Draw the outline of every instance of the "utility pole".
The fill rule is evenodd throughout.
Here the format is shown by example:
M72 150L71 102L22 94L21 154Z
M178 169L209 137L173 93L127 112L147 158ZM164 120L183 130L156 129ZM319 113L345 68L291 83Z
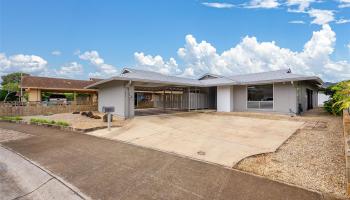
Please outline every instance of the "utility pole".
M20 102L23 102L23 97L22 84L22 78L23 74L21 71L21 75L20 78L21 76L20 85Z

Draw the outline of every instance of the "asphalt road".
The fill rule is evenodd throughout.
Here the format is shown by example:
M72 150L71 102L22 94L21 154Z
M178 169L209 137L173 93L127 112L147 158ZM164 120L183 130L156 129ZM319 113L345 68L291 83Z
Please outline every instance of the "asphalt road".
M2 143L5 146L36 162L75 186L81 191L94 199L223 199L263 199L274 200L281 199L286 200L290 199L306 200L323 199L322 195L296 187L284 184L234 170L157 151L131 145L116 141L112 141L87 135L35 126L0 122L0 128L10 129L27 133L35 136L29 138Z

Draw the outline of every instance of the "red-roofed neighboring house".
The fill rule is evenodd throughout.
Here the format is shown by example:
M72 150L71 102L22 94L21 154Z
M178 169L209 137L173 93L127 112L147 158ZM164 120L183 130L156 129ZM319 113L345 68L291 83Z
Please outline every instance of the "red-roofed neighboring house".
M101 80L102 79L79 80L70 79L56 78L47 77L31 76L23 76L21 82L21 89L28 93L28 102L38 102L42 101L42 92L61 93L73 93L76 102L76 94L88 94L88 100L92 102L97 102L97 90L93 89L85 89L85 87Z

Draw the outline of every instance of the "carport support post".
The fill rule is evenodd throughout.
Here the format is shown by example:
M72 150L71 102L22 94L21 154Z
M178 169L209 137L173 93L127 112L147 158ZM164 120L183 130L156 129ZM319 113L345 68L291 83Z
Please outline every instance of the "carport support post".
M190 86L188 89L188 111L190 111L190 105L191 101L190 92Z
M199 92L197 86L196 89L196 95L197 93L196 98L196 110L198 110L198 106L199 102L198 104Z
M170 106L172 110L173 108L173 97L172 88L170 88L170 94L171 92L170 97Z
M166 107L165 102L166 101L165 94L165 89L163 87L163 109L165 112L165 105Z
M183 91L181 95L180 109L181 110L183 110Z

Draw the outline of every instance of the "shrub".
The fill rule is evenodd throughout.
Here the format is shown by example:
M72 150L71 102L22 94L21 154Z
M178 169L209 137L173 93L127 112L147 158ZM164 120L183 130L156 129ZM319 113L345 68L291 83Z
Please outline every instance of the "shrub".
M24 118L17 116L1 116L0 119L3 120L16 121L20 121Z
M57 125L66 127L69 126L69 123L68 123L64 121L57 121L56 124Z
M324 103L324 108L326 111L335 115L339 115L341 114L343 109L348 109L350 106L350 81L343 81L341 82L340 82L335 85L328 87L325 92L331 95L330 99Z
M30 121L30 123L37 123L44 124L55 125L67 127L70 124L64 121L58 121L50 120L39 118L31 118Z
M31 118L30 121L31 123L35 123L48 124L53 124L56 122L52 120L50 120L39 118Z

